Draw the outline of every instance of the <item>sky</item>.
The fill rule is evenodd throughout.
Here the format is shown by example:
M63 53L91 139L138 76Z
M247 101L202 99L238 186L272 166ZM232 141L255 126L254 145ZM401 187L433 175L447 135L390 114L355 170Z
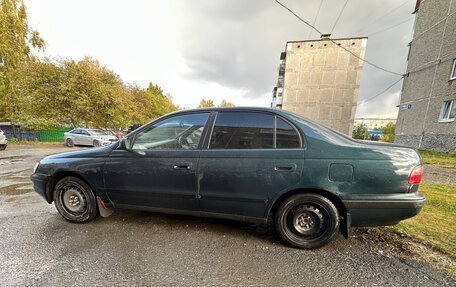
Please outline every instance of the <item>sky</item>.
M172 96L174 102L182 108L195 108L202 99L212 99L217 105L224 99L238 106L270 106L273 88L277 82L279 57L287 41L296 40L318 39L319 35L272 0L141 0L126 1L106 0L42 0L38 1L24 0L28 10L29 25L40 32L47 45L45 57L80 59L88 55L99 60L101 64L116 72L126 82L146 87L149 82L157 84ZM413 10L416 0L349 0L334 29L331 38L358 36L368 36L365 59L386 69L400 73L405 72L408 44L411 40L414 20ZM312 23L324 33L330 33L344 4L345 0L280 0L307 21ZM358 105L356 117L396 117L401 87L401 81L387 92L371 101ZM363 69L358 104L374 96L399 79L400 76L389 74L365 64ZM321 1L322 5L317 17L317 12Z

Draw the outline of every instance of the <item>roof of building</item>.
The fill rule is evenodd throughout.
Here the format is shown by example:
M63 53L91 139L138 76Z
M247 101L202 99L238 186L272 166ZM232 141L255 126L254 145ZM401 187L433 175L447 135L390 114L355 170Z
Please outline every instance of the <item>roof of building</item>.
M324 38L320 39L306 40L291 40L286 42L289 43L294 43L311 42L328 41L332 41L330 40L337 41L349 40L362 39L368 39L368 37L361 37L361 36L359 37L341 38Z

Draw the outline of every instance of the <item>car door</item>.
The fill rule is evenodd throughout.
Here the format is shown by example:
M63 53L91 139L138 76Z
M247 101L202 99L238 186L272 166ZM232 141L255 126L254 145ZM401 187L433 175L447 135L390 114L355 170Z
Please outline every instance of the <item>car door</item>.
M200 188L198 193L200 208L202 212L242 216L256 218L263 218L269 202L280 191L291 188L299 182L303 166L303 151L301 138L297 130L287 121L270 113L256 112L237 112L218 112L212 129L212 133L207 141L207 149L202 150L198 170Z
M131 142L131 150L117 149L112 152L105 165L104 175L106 191L111 200L119 206L131 207L136 206L153 208L179 210L192 210L197 211L197 196L196 174L198 159L201 149L201 139L204 133L204 129L210 113L190 113L169 117L149 125L128 138Z
M80 135L81 131L80 129L76 129L72 131L71 130L69 137L70 138L72 139L74 144L78 145L79 144L84 144L81 141L81 137Z
M79 135L81 143L81 144L86 145L93 145L92 135L86 130L80 130L80 135Z

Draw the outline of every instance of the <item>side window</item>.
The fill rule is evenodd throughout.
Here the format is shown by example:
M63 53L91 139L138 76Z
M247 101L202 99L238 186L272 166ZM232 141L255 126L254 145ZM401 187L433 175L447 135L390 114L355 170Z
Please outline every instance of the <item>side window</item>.
M456 109L455 102L456 100L449 100L451 101L447 101L443 102L439 117L439 122L445 122L454 121L456 114Z
M90 133L85 130L80 130L79 134L87 136L90 136Z
M455 60L454 58L451 72L450 79L451 80L452 80L456 79L456 58Z
M209 149L258 149L273 148L273 134L274 118L272 115L252 112L220 112L218 114L212 134Z
M132 147L134 149L142 150L155 149L197 149L202 135L203 130L209 116L209 113L202 113L200 114L195 114L181 115L166 119L148 127L137 135Z
M300 140L296 130L288 123L284 120L278 117L277 116L276 127L276 148L283 148L281 149L290 148L299 148L300 146Z
M75 129L70 132L72 134L80 134L80 130L79 129Z

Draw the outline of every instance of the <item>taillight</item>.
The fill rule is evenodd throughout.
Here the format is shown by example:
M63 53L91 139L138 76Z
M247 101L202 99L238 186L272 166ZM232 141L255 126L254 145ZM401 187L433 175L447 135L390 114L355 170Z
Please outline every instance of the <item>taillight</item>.
M421 182L423 175L423 165L420 165L413 168L408 178L408 183L412 185L417 184L418 184Z

